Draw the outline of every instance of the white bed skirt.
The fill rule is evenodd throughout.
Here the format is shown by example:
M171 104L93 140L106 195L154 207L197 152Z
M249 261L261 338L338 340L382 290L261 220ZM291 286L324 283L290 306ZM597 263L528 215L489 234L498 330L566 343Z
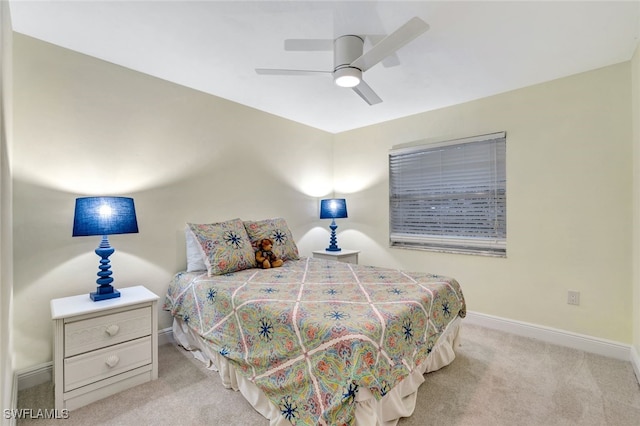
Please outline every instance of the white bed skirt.
M424 374L441 368L451 363L455 357L454 349L459 345L459 333L462 319L458 317L450 323L434 347L426 362L422 364L390 391L381 400L376 400L370 390L360 387L356 397L355 425L395 426L401 417L408 417L414 412L418 388L424 381ZM243 396L261 415L270 420L270 426L291 426L291 423L282 416L279 409L271 402L255 384L237 372L234 367L222 356L218 353L213 351L205 344L203 339L186 326L180 319L174 318L173 327L174 338L183 347L192 352L193 356L206 364L208 368L219 372L223 385L227 388L240 391Z

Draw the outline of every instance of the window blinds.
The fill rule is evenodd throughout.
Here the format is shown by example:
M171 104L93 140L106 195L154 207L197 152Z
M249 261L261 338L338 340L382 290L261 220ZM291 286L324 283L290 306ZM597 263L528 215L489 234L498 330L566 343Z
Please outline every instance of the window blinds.
M390 241L392 246L439 249L450 251L477 252L501 255L506 254L506 134L502 132L493 134L452 141L435 145L427 144L390 150L389 157L390 197Z

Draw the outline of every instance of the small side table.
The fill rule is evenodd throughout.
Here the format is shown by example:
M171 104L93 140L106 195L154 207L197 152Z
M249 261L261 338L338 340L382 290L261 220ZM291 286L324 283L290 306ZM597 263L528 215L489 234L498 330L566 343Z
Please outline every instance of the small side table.
M157 379L158 371L157 305L159 297L141 285L127 288L119 288L122 297L95 302L86 294L50 300L51 315L53 322L54 356L55 408L72 410L134 386Z
M327 259L341 262L354 264L358 264L358 254L361 252L358 250L353 250L343 249L340 251L331 251L323 250L313 251L313 257L316 258Z

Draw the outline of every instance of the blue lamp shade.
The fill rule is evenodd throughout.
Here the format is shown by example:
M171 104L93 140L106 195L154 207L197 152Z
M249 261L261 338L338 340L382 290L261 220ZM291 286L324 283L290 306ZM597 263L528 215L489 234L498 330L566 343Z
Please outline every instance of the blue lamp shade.
M331 230L330 245L326 249L326 251L341 251L337 244L336 230L337 226L335 222L335 218L348 218L347 214L346 199L333 199L325 199L321 200L320 211L320 219L332 219L331 225L329 226Z
M347 214L346 199L325 199L321 200L320 215L320 219L327 219L344 218L348 218Z
M94 252L101 257L97 282L98 286L97 291L89 294L92 300L97 301L119 297L121 293L114 289L111 284L113 280L109 256L115 252L108 242L108 235L131 233L138 233L138 227L133 198L123 197L85 197L76 199L73 232L73 237L102 235L101 245Z

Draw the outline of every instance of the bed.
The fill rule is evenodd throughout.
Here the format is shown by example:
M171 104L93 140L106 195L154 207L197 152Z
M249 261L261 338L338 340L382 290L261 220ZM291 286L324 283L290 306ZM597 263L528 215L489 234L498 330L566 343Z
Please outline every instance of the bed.
M206 270L189 270L176 274L169 286L164 305L174 318L173 331L177 342L219 371L224 386L237 390L273 425L339 425L392 425L413 412L417 389L424 380L423 374L441 368L453 361L462 318L465 314L465 301L457 280L427 273L415 273L297 256L297 251L280 268L262 269L251 267L211 274L211 264L221 259L206 251L207 244L203 244L201 254L206 260ZM208 233L208 248L215 248Z

